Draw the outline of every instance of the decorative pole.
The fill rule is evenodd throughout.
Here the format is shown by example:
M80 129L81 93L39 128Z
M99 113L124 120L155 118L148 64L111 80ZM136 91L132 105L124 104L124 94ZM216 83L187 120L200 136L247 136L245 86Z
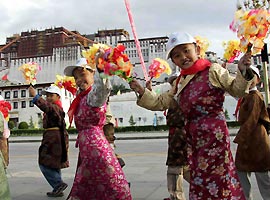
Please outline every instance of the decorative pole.
M144 75L146 81L150 80L149 79L145 65L143 57L141 50L140 44L137 36L135 25L131 11L129 1L127 0L125 0L125 4L127 11L129 19L133 34L135 42L135 43L137 50L140 60L142 68Z

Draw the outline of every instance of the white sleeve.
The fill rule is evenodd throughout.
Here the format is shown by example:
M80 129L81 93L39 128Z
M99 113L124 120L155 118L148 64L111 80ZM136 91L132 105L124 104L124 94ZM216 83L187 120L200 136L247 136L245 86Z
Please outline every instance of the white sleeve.
M102 79L97 71L96 70L94 77L94 83L91 90L88 94L87 99L87 103L89 106L96 107L101 107L107 100L111 90L111 85L109 79Z

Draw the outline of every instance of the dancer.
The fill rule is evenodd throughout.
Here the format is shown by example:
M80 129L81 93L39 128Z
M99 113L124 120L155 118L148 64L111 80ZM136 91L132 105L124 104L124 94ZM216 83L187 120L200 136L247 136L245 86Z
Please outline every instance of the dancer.
M176 81L175 86L169 92L155 96L141 86L132 81L129 86L139 94L138 106L142 101L147 109L156 110L163 110L167 109L175 95L185 119L185 128L187 136L187 141L190 146L191 151L188 155L188 160L191 172L189 200L198 199L245 199L238 177L230 148L230 140L223 107L226 91L233 96L240 97L244 96L252 82L254 77L252 70L249 67L251 63L251 52L246 53L240 60L238 64L238 72L235 78L229 75L229 71L216 63L211 63L207 60L199 58L199 49L194 38L190 34L177 32L170 35L167 45L167 58L172 60L174 64L181 68L181 74Z
M256 76L256 77L253 83L250 87L249 93L243 97L240 105L239 116L238 120L240 124L240 128L233 142L238 143L236 153L235 162L241 184L244 191L245 196L247 200L253 200L251 189L251 173L254 172L257 182L259 190L261 194L263 200L270 200L270 139L267 130L269 129L270 121L264 99L263 95L258 91L257 86L260 81L260 76L259 69L253 66L249 67L252 69Z
M115 200L132 200L129 187L122 169L110 145L104 135L103 129L106 119L106 103L110 90L109 79L104 80L99 76L99 72L95 69L89 66L85 58L80 58L75 66L69 66L65 68L64 72L66 76L74 76L79 92L73 101L68 112L71 122L74 117L76 127L78 131L78 136L76 144L79 148L78 164L72 188L68 198L70 200L78 199L83 200L95 199L100 200L106 199Z
M42 92L43 95L46 95L46 100L41 97L40 95L36 94L36 90L31 86L29 88L29 92L30 96L34 97L33 102L38 108L44 112L43 123L43 128L45 129L42 140L41 145L39 148L39 158L38 160L40 169L46 179L53 189L51 192L47 192L47 197L60 197L64 195L63 192L68 186L62 179L61 172L61 168L65 168L69 166L68 159L68 134L66 130L65 116L60 99L61 95L60 89L56 85L52 85Z

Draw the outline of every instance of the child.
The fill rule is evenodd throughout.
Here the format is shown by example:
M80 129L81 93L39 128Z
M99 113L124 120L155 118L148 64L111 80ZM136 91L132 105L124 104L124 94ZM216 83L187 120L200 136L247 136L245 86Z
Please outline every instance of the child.
M114 124L111 122L107 122L109 123L105 124L103 128L104 134L107 140L111 146L113 150L115 149L115 145L114 140L115 142L115 135L114 137L115 131ZM116 156L118 160L121 167L122 169L125 165L125 162L124 161L121 157L121 156L115 153Z
M104 133L107 140L113 149L115 148L115 144L114 143L115 139L114 132L114 128L115 120L113 116L111 111L109 102L109 98L108 97L106 104L107 104L106 115L106 119L105 124L103 128Z
M115 137L115 127L114 129L115 124L115 120L111 112L111 110L109 102L109 98L108 97L107 103L106 120L105 124L103 128L104 134L107 140L113 149L115 149L115 144L114 142L116 138ZM115 154L118 160L121 167L123 168L125 166L125 162L124 161L119 154Z
M186 134L184 128L184 119L180 109L176 100L172 100L169 109L167 110L166 117L167 125L169 126L168 145L167 162L166 160L167 170L167 185L168 191L170 195L170 198L165 198L164 200L186 200L184 193L183 184L183 177L189 183L190 175L189 169L187 165L187 151ZM169 77L167 81L172 87L174 81L179 76L174 75ZM146 88L150 91L152 91L152 85L150 80L146 84Z
M116 200L132 200L129 187L122 169L113 151L105 137L103 131L103 127L106 120L106 102L110 92L110 86L108 78L104 83L97 70L89 66L85 58L80 58L76 65L66 67L64 71L66 76L74 76L79 92L71 105L68 113L71 122L74 115L76 127L78 131L77 145L79 148L78 164L72 188L68 198L69 200L76 199L84 200L93 199L101 200L105 199Z
M130 83L131 88L139 93L139 97L138 106L143 102L146 107L152 110L164 110L169 108L170 102L176 97L185 119L185 128L187 136L187 141L190 146L191 151L188 155L188 159L191 173L190 184L189 199L210 199L244 199L244 195L240 184L238 178L230 149L230 141L228 129L226 123L223 106L226 91L235 96L243 96L251 83L254 75L249 68L251 61L251 53L246 53L240 60L238 64L239 70L236 77L230 76L228 70L216 63L211 64L208 60L199 58L199 49L194 38L190 35L186 33L173 33L169 38L167 45L167 58L172 60L174 64L181 68L181 74L175 82L175 86L167 93L156 96L153 95L139 85L133 82Z
M169 126L168 145L168 151L166 164L167 166L167 184L168 190L170 194L170 200L186 200L184 193L183 186L183 177L188 183L190 180L190 173L187 161L187 151L186 134L184 128L184 119L181 111L178 105L176 100L171 102L171 105L166 114L167 125ZM174 81L179 76L172 76L167 79L172 87Z
M8 139L10 135L10 131L8 127L8 123L9 113L7 113L11 110L11 106L9 102L5 101L3 97L0 94L0 107L1 107L0 111L2 115L1 116L1 120L3 117L3 121L1 121L1 126L3 129L2 133L2 137L0 137L0 149L2 153L4 160L5 167L7 167L9 163L9 148Z
M34 97L33 102L38 108L44 112L43 121L43 128L45 129L42 140L41 145L39 148L39 166L41 171L48 182L52 186L53 190L51 192L47 192L47 197L59 197L64 195L63 192L67 187L68 185L63 182L61 175L61 168L68 167L68 160L67 156L68 148L68 133L67 135L65 120L64 121L65 116L60 99L61 93L60 89L56 85L52 85L42 92L43 95L46 95L46 100L36 93L35 89L31 85L29 88L29 92L30 96Z
M252 199L250 176L251 176L251 172L255 172L255 175L260 192L263 199L270 199L270 141L269 136L267 132L270 122L263 96L258 90L256 86L260 81L260 74L258 68L251 66L256 78L250 88L249 93L243 97L240 106L239 114L239 118L240 128L237 135L233 141L238 144L236 152L235 162L239 177L246 199Z
M6 120L3 115L1 111L0 113L0 143L1 141L0 148L1 146L0 153L0 199L3 200L11 200L9 186L6 174L6 168L8 164L8 145L7 141L8 135L6 134L5 133L9 131L5 124L7 123ZM4 100L2 96L0 94L0 101L2 101Z

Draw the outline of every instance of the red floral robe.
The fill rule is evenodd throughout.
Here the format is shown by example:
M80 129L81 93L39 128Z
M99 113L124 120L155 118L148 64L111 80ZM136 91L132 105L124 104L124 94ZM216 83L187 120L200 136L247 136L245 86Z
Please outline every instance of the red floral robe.
M187 121L185 127L187 135L187 140L190 145L191 151L188 157L191 171L190 188L190 200L214 200L228 200L245 199L242 189L239 182L230 148L230 139L223 110L224 94L224 90L213 86L209 80L209 69L197 73L193 79L184 87L179 96L181 110L182 110Z
M68 199L75 200L130 200L132 199L127 181L120 165L114 153L103 132L103 127L105 123L106 103L100 107L92 107L87 104L87 95L82 98L75 114L75 121L76 127L79 133L77 141L79 148L79 153L78 164L73 185Z

